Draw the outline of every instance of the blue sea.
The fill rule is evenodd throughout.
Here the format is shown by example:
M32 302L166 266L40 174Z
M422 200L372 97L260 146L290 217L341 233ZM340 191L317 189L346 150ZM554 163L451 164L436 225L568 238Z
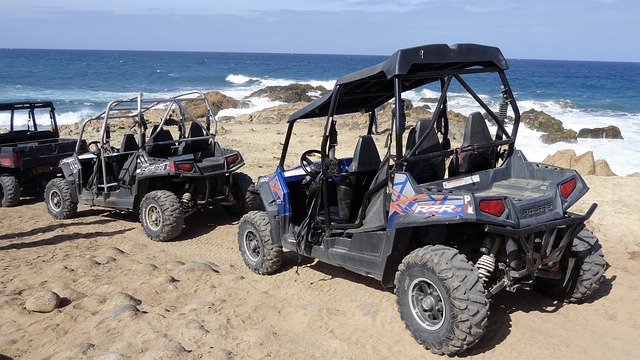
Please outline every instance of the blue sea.
M104 110L109 101L132 96L140 92L153 96L174 95L186 90L219 91L235 98L249 100L251 108L222 110L219 116L233 116L262 109L278 104L263 98L247 98L251 93L266 86L305 83L331 88L338 77L385 60L386 56L194 52L0 49L0 102L31 100L52 100L56 104L59 122L64 124L81 121ZM516 144L531 161L538 161L560 149L572 148L579 154L592 150L596 159L606 159L616 174L626 175L640 170L640 63L508 59L510 68L507 74L521 111L533 108L547 113L563 121L565 127L576 130L614 125L621 129L624 140L581 139L575 144L560 143L546 146L539 141L540 134L522 127ZM424 90L407 96L413 101L433 95ZM482 94L489 84L477 83L474 88ZM449 101L459 101L463 109L466 98L453 98ZM0 118L1 127L7 120Z

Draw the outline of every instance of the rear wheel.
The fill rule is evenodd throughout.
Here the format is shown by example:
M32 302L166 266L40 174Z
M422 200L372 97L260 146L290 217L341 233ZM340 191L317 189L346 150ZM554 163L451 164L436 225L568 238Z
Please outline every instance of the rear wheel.
M240 252L245 263L250 270L256 273L265 275L273 273L279 269L282 263L283 257L283 250L281 245L275 245L272 240L270 231L271 227L267 214L263 211L251 211L242 217L239 223L238 230L238 242Z
M139 215L142 226L145 232L150 239L163 242L173 239L181 233L184 222L184 215L180 201L174 193L166 190L156 190L145 195L141 202Z
M254 183L250 176L241 172L232 173L232 185L231 190L234 200L234 205L224 205L225 210L230 214L234 216L241 216L252 210L257 210L259 207L259 196L251 191L254 186Z
M483 336L488 321L489 304L477 270L469 261L455 249L439 245L418 248L408 255L399 266L395 281L398 310L407 328L418 342L436 354L452 355L464 351L474 345Z
M0 175L0 207L11 207L15 206L19 203L21 195L21 191L19 183L16 177L9 175Z
M588 298L599 288L606 266L602 249L598 239L589 229L585 228L573 239L570 251L568 251L560 262L560 266L559 270L565 274L564 278L560 279L537 278L535 285L536 289L552 297L557 298L570 303L578 303Z
M56 219L68 219L74 217L77 212L77 203L73 202L71 196L71 190L67 181L62 178L54 178L48 182L45 188L44 198L47 209L51 216Z

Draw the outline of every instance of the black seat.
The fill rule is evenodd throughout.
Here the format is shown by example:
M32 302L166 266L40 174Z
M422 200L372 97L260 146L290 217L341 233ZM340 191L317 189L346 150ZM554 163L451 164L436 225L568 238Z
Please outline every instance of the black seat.
M359 138L354 151L354 155L351 163L348 168L348 172L354 172L361 173L379 169L381 161L378 150L375 144L373 137L370 135L364 135Z
M198 152L206 151L209 146L209 141L208 137L203 139L195 140L188 140L180 144L180 154L188 154ZM204 130L198 122L192 121L187 135L189 139L191 139L205 136Z
M362 200L381 164L379 153L373 138L371 135L364 135L359 138L356 144L352 161L348 168L348 175L342 177L339 182L337 188L339 217L343 220L348 221L354 218L362 204Z
M449 165L449 176L455 176L489 169L495 167L496 157L496 147L473 150L461 153L458 159L455 154ZM464 149L466 148L490 143L494 141L490 133L485 120L480 112L474 112L469 115L464 132L461 148Z
M119 151L118 153L112 154L110 160L113 171L112 176L118 178L124 165L131 156L133 156L132 152L137 151L138 149L138 145L133 134L128 133L124 135Z
M420 158L421 155L442 151L443 149L435 129L431 129L426 138L419 146L412 156L407 159L407 163L405 171L411 174L415 181L420 184L443 179L445 172L445 160L443 156L428 159ZM411 128L408 135L406 147L407 152L414 147L421 137L429 131L429 126L432 122L428 119L419 119L416 123L415 127Z
M158 125L154 125L152 129L151 134L156 134L151 138L150 138L146 145L146 149L148 156L152 157L161 158L167 158L172 155L172 150L173 144L168 142L174 140L169 130L163 129L158 129Z
M134 134L128 133L124 135L120 148L121 153L125 152L136 151L138 150L138 145L136 140Z

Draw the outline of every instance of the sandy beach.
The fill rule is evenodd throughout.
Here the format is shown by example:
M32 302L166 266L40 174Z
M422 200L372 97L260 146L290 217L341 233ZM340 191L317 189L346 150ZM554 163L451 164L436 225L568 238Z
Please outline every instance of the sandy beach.
M237 246L237 219L216 211L197 213L187 218L185 230L174 242L156 243L145 237L136 215L80 205L77 218L61 221L51 219L41 199L23 199L22 206L0 209L0 359L423 359L439 359L414 341L399 317L393 291L383 289L377 281L339 268L307 260L298 263L296 253L286 253L283 269L273 276L254 275L244 265ZM609 265L600 289L587 302L579 305L558 303L532 291L502 292L492 298L488 330L482 340L462 357L485 359L633 359L640 350L640 321L638 316L640 292L640 223L635 212L640 177L585 177L591 191L572 209L583 213L594 201L600 205L587 225L599 238ZM279 157L287 125L281 123L222 122L218 142L242 151L247 164L242 170L254 179L273 170ZM41 291L54 291L62 298L60 306L50 313L29 312L24 304ZM309 142L292 144L288 165L295 165L303 149L319 147L319 140L310 138ZM315 122L299 123L295 132L321 134L321 125ZM355 137L359 132L345 130L340 135ZM377 135L376 143L384 144L384 135Z

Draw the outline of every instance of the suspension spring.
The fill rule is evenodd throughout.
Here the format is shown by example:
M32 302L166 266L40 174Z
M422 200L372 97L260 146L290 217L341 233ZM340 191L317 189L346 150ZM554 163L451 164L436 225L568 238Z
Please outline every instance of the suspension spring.
M186 192L182 195L181 202L184 214L190 212L193 207L193 201L192 194L188 192Z
M495 268L495 261L496 261L494 256L490 254L491 255L482 255L478 260L476 264L476 268L478 269L481 280L486 283L489 279Z

